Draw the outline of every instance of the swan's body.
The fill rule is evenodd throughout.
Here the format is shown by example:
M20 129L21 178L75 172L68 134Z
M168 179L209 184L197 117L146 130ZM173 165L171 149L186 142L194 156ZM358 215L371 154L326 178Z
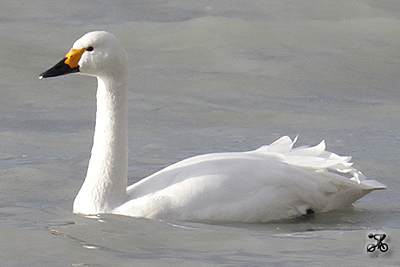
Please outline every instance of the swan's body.
M385 189L384 185L372 180L366 180L362 174L351 166L350 157L342 157L326 151L324 141L314 147L291 148L295 142L284 136L272 144L253 151L243 152L207 154L187 159L172 165L132 185L127 188L127 113L128 65L125 51L114 36L105 32L91 32L76 41L67 56L54 67L42 74L41 78L56 76L77 71L98 77L96 124L93 147L86 178L74 202L74 212L84 214L112 213L132 216L163 219L263 222L290 218L313 212L322 212L340 208L348 205L375 189ZM353 178L347 178L328 170L350 174Z

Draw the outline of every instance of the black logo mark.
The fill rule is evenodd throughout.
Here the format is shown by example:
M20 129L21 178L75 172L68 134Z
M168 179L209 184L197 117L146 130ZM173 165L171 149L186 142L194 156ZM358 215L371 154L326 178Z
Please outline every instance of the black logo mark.
M369 232L365 241L366 245L366 253L372 257L376 257L385 255L389 248L389 242L388 244L389 239L387 234L381 230L376 230Z

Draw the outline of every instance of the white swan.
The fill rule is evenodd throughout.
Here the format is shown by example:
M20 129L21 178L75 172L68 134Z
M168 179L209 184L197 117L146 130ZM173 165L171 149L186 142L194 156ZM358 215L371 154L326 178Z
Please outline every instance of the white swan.
M75 213L84 214L114 213L130 216L164 219L200 221L209 220L220 221L263 222L290 218L314 212L323 212L343 207L350 204L373 190L386 188L386 186L374 180L366 180L362 174L351 166L350 157L342 157L326 151L324 141L314 147L291 148L295 142L285 136L271 144L250 152L221 153L202 155L187 159L172 165L132 185L127 188L127 117L128 65L126 53L118 41L112 34L102 31L89 32L76 41L67 56L52 68L41 74L40 79L75 72L96 76L98 81L96 122L93 147L86 178L74 202L73 209ZM347 173L351 178L345 177L337 173Z

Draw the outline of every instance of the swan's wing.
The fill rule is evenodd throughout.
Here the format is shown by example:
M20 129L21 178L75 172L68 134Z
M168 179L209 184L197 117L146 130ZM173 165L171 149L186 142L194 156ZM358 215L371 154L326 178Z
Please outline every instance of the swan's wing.
M323 143L311 148L302 148L292 149L293 143L289 138L283 137L273 144L248 152L208 154L187 159L170 166L142 180L128 188L128 195L130 200L118 208L115 212L127 215L155 218L168 218L184 220L267 221L293 217L306 213L307 209L311 209L316 212L329 210L348 205L372 190L385 188L383 184L376 182L356 181L327 171L332 169L336 171L347 168L352 168L347 157L340 157L326 151ZM354 169L346 169L349 173L357 171Z
M288 218L305 213L309 203L317 203L317 198L323 198L323 193L313 179L309 179L309 172L272 159L240 153L228 153L226 154L212 154L202 160L198 158L189 159L191 164L159 172L148 178L140 184L131 186L128 191L132 199L117 209L116 213L142 217L187 220L252 221L264 221ZM325 190L330 192L337 191L336 187L327 184Z
M377 189L385 189L386 186L374 180L366 180L366 177L358 170L351 166L354 164L350 162L351 157L347 156L340 156L334 153L325 150L326 146L324 140L317 145L312 147L304 147L292 148L297 139L297 137L292 141L289 137L285 136L279 139L270 145L267 145L248 153L256 153L273 156L285 163L305 169L321 173L334 172L350 175L349 179L362 185L366 189L372 190Z

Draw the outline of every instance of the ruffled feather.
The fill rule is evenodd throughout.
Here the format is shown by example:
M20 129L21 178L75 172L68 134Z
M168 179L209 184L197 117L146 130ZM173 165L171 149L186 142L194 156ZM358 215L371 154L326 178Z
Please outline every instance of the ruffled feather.
M294 148L293 147L297 140L297 135L292 141L288 136L284 136L271 144L263 146L256 150L249 153L258 153L267 156L275 157L277 159L285 163L303 168L303 169L312 170L319 173L331 171L341 173L348 174L352 176L350 179L357 182L359 184L367 178L358 170L352 167L351 157L347 156L340 156L334 153L324 150L326 149L325 140L321 141L318 145L309 147L305 146Z

